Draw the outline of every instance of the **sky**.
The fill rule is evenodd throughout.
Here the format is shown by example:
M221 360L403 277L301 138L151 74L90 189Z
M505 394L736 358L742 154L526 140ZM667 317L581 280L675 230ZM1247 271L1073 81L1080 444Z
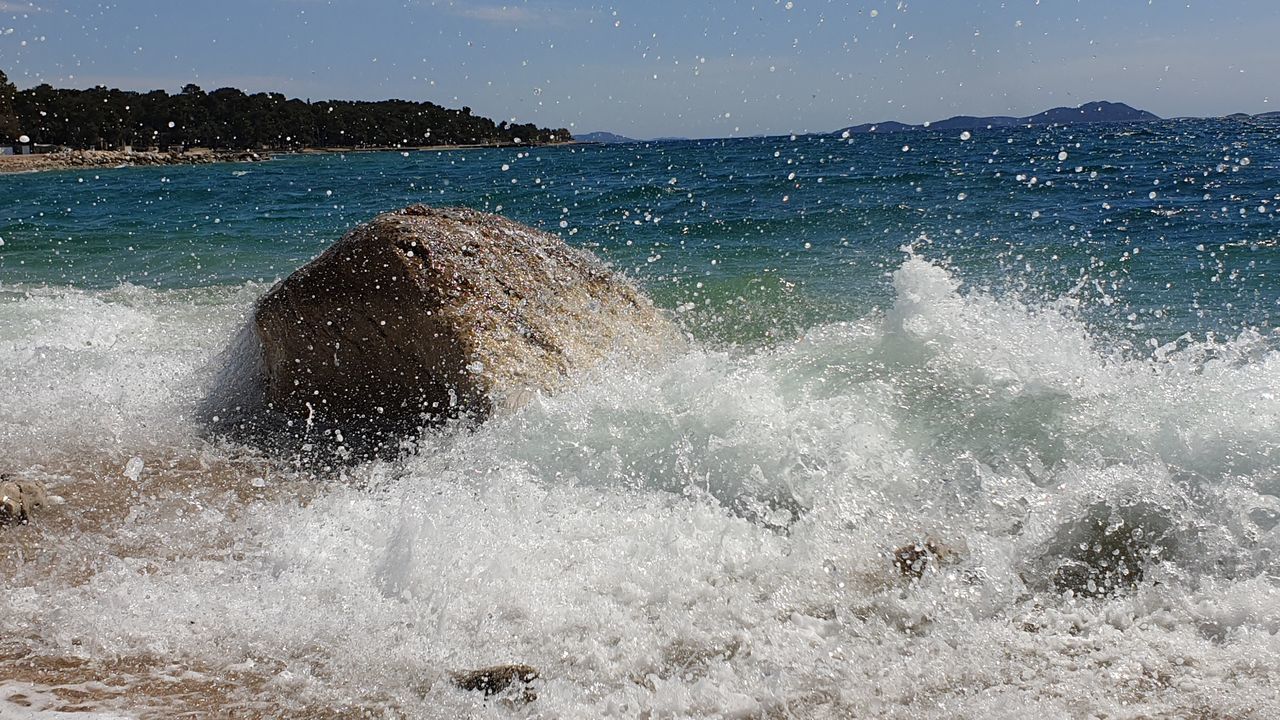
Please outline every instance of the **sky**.
M114 2L0 0L0 67L16 84L176 91L191 81L208 91L227 86L312 99L423 99L501 120L568 128L576 133L605 130L633 137L717 137L830 131L852 124L893 120L917 123L956 115L1033 114L1047 108L1103 99L1124 102L1166 117L1280 110L1280 0L772 0L757 2L660 0L606 4L563 0L466 1L462 0L122 0Z

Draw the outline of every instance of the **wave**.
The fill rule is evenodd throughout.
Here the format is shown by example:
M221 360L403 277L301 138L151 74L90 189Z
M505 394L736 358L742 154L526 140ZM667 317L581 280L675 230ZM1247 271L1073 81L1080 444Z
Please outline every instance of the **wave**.
M359 707L438 717L480 712L482 701L441 682L451 669L524 661L542 671L537 710L552 715L665 715L954 717L1039 713L1265 715L1278 709L1280 537L1280 355L1275 337L1249 331L1227 339L1183 339L1139 353L1090 328L1068 298L1036 305L967 288L943 265L910 255L892 274L893 302L882 312L810 328L799 337L762 348L695 348L662 366L604 365L562 392L479 427L428 433L410 457L319 474L207 440L192 412L212 382L211 361L228 343L260 287L206 293L201 299L129 288L101 294L50 290L0 304L0 451L18 473L46 478L68 501L26 547L35 562L4 561L11 591L0 598L0 630L30 657L128 659L161 675L169 665L232 676L269 708ZM955 550L907 573L894 563L894 549L937 542ZM146 465L132 480L121 469L136 454ZM150 693L140 679L125 698Z

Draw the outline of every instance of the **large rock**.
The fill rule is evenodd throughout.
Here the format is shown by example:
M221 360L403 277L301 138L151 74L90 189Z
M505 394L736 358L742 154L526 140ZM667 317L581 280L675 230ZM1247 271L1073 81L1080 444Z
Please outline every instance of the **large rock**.
M458 416L482 420L498 408L518 406L535 393L553 391L570 373L593 366L616 351L648 354L680 337L675 328L633 284L610 270L591 253L566 246L559 237L475 210L414 206L381 215L351 231L321 255L276 285L258 304L253 324L261 344L261 393L269 412L297 432L319 440L324 432L350 447L382 446L427 425Z

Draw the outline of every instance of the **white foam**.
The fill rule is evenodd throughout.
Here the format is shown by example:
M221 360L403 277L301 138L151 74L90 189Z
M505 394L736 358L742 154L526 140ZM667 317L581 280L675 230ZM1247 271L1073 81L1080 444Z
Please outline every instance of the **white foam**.
M448 670L524 661L542 671L535 711L550 716L988 717L1025 715L1267 715L1280 711L1280 568L1279 357L1269 339L1246 334L1227 341L1184 342L1145 358L1115 350L1066 307L1038 307L963 289L943 267L912 257L894 275L897 302L884 314L814 329L794 344L741 354L697 349L660 368L603 367L573 388L474 430L433 435L414 459L361 466L304 503L276 493L175 514L141 501L127 524L130 548L154 542L153 550L104 556L86 583L52 586L29 568L0 603L0 631L27 638L35 626L43 650L101 656L152 654L226 668L272 667L271 692L320 704L362 697L435 718L480 712L482 701L443 682ZM19 400L2 400L18 424L99 438L137 437L114 424L188 416L202 365L232 333L241 300L229 297L218 311L220 339L205 337L199 314L159 296L138 305L71 294L22 301L30 315L94 313L112 328L83 326L83 336L142 344L141 369L90 345L6 337L0 350L40 374L34 355L45 347L73 381L49 388L8 376ZM1064 597L1057 566L1100 538L1093 522L1147 532L1154 558L1134 587L1110 598ZM957 563L932 566L913 584L895 572L888 551L930 536L964 550ZM117 390L140 372L152 382L114 413L72 399L98 381ZM179 421L160 435L178 444L196 442L193 430ZM83 539L115 548L122 539Z
M110 711L96 711L75 703L70 703L60 698L53 690L28 683L5 680L0 680L0 716L8 720L132 720L137 716ZM87 689L83 686L59 686L56 690L71 691L81 691ZM68 705L77 709L71 710L60 710Z
M67 289L32 289L21 299L0 303L0 451L12 459L80 446L117 448L126 453L130 446L183 443L192 435L191 415L195 400L207 392L209 359L225 346L230 328L240 321L261 287L252 286L231 290L155 292L129 285L103 294Z

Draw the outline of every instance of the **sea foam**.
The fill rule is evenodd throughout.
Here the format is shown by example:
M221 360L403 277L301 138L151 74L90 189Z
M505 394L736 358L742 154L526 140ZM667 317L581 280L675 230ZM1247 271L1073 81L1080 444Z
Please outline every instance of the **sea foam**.
M134 289L102 294L49 291L1 304L3 451L16 472L50 476L69 499L29 548L28 562L5 561L11 590L0 598L0 631L39 658L129 659L158 673L170 666L236 678L225 703L262 702L279 712L318 707L396 709L421 717L543 713L548 716L893 717L1147 715L1263 716L1280 711L1280 469L1280 358L1274 338L1246 332L1232 339L1189 339L1140 354L1094 330L1064 301L1036 304L965 288L946 266L910 255L893 274L894 302L884 312L812 328L800 338L761 349L697 347L659 367L612 363L483 427L426 434L412 456L317 474L219 442L192 419L215 363L250 304L251 288L200 301ZM537 701L526 709L491 703L449 685L447 671L505 662L526 662L541 670ZM928 537L958 549L954 563L927 565L919 579L901 576L889 553ZM90 522L72 492L79 483L98 484L80 495L119 511ZM134 454L147 463L136 484L120 474Z

